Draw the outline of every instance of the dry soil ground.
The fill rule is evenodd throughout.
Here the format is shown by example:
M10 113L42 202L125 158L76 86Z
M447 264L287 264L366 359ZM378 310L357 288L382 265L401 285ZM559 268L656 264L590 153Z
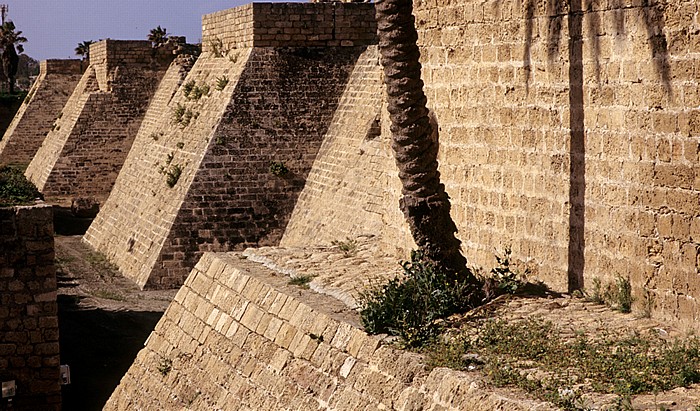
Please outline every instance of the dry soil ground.
M63 387L63 409L67 411L100 410L128 368L169 303L176 291L141 291L132 282L120 276L115 268L81 242L81 236L56 236L55 241L57 267L61 363L70 365L72 384Z

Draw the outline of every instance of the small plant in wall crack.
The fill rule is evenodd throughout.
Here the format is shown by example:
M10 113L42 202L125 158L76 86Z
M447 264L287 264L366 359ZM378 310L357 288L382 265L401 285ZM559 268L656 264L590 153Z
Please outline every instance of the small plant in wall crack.
M215 87L217 91L221 91L228 85L229 81L229 79L224 75L225 76L217 77L216 82L216 87Z
M271 173L276 176L281 177L286 175L290 172L286 165L282 162L271 161L269 168L270 173Z
M204 97L208 96L210 91L210 86L204 82L202 85L197 85L194 81L190 81L183 85L183 94L187 100L192 100L196 101Z
M172 369L172 360L168 358L161 358L157 368L158 372L164 377L168 375L168 374Z
M182 128L186 127L191 123L193 119L197 119L199 115L199 112L195 112L188 108L178 103L173 113L173 122L179 124Z
M221 58L224 56L225 52L223 43L221 39L217 37L211 40L210 39L209 45L211 49L212 54L217 58Z
M166 184L172 189L177 183L181 175L184 167L178 164L172 164L174 156L171 152L170 154L168 154L164 167L162 164L159 168L159 173L165 175L166 179Z

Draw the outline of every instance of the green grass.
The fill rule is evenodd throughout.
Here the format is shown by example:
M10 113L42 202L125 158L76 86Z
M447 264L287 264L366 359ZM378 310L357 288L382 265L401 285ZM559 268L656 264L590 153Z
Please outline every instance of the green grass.
M102 290L102 289L94 292L91 294L95 297L103 299L107 299L117 301L127 301L126 297L116 292L108 290Z
M445 366L457 369L481 369L495 386L515 386L567 410L583 409L581 394L583 389L589 392L617 394L620 404L632 395L647 393L655 393L700 382L700 340L696 337L666 341L652 333L620 335L605 334L592 338L580 333L572 340L563 337L561 331L550 322L535 317L521 321L487 320L475 328L434 344L425 350L430 366ZM534 369L540 370L535 375Z

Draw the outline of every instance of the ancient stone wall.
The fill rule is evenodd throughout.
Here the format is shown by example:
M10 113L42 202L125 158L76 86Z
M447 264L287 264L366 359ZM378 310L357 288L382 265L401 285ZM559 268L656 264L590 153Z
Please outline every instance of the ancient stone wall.
M149 41L131 41L105 40L91 45L91 63L63 110L63 116L58 119L27 169L27 176L47 198L60 201L74 197L94 197L102 202L106 199L129 151L150 102L160 82L174 56L173 51L177 46L154 49Z
M375 43L376 24L372 18L367 18L374 13L373 4L354 4L332 3L317 4L309 3L251 3L234 9L221 11L203 16L203 51L218 54L234 48L261 47L315 47L357 46Z
M388 121L382 119L382 107L384 99L384 90L382 84L382 71L376 46L372 46L365 51L356 64L319 152L283 237L281 246L327 245L334 241L341 241L361 235L383 236L390 228L383 222L392 205L398 210L398 199L386 188L399 181L389 146L388 131L382 136L382 127L388 127Z
M59 343L57 308L57 286L54 262L53 225L52 207L48 206L20 206L0 208L0 382L16 381L16 394L8 408L8 399L0 399L0 408L26 411L41 410L60 410L61 402Z
M474 379L465 373L439 368L429 372L418 354L397 350L381 343L379 337L366 335L357 325L357 317L337 300L287 284L288 277L277 274L236 254L207 253L201 259L148 339L145 346L106 404L105 410L162 409L313 410L373 410L384 409L413 410L422 409L460 411L495 410L551 410L546 404L525 400L515 401L506 394L483 391Z
M9 164L28 165L40 147L45 137L51 130L56 119L61 117L63 108L81 78L85 63L79 60L46 60L41 62L39 75L9 126L0 142L0 163Z
M593 3L569 10L556 1L417 2L415 6L428 103L438 119L440 138L440 166L466 253L472 264L491 267L494 253L512 245L514 256L537 277L558 290L593 286L593 278L612 283L617 275L631 278L638 309L648 304L659 317L681 319L694 328L699 314L700 188L698 184L698 98L696 68L700 49L700 30L695 16L699 6L691 1L642 6L636 2ZM376 232L380 222L387 251L406 256L413 243L397 206L400 189L388 159L386 113L380 118L384 151L367 150L363 130L331 132L294 214L283 244L302 245L351 233ZM385 197L377 216L365 212L366 228L344 210L344 203L368 208L363 189L359 194L338 187L371 185L373 194ZM367 164L351 174L328 171L351 164ZM373 170L386 170L393 176L383 183ZM305 227L322 227L325 232L311 237ZM351 107L360 116L361 103ZM352 136L352 143L335 136Z
M222 48L218 50L206 49L166 107L147 115L153 120L140 131L133 149L110 197L86 234L85 240L119 266L122 272L143 287L171 287L180 285L203 252L230 250L252 245L278 243L355 64L365 46L315 47L316 39L297 40L294 47L267 47L235 48L235 40L224 34L237 28L221 28ZM280 21L310 15L309 4L297 10L287 4L274 4L282 10L269 14ZM214 14L217 20L235 22L251 5ZM373 9L358 3L356 13L346 12L362 21L373 21ZM375 30L368 24L354 30L359 33ZM216 32L209 29L207 36L217 37ZM328 5L316 5L324 11ZM214 18L205 16L204 22Z

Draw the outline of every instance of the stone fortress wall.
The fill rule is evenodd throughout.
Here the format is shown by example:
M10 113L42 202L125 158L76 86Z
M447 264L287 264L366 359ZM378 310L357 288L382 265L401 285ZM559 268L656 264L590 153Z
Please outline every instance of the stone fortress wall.
M462 373L443 368L428 370L418 354L400 351L380 342L380 337L366 335L358 326L354 313L336 299L288 285L288 278L232 253L206 253L194 269L105 406L105 410L155 409L230 410L361 410L368 411L385 409L466 411L471 410L553 410L546 403L515 399L514 394L484 391L475 380Z
M119 266L123 273L143 287L179 287L204 252L240 249L247 246L277 244L281 237L354 66L368 44L374 42L373 7L368 4L331 4L278 3L246 6L204 16L203 53L166 106L151 109L111 194L85 236L85 240ZM295 40L285 40L287 22L302 22L307 29L291 27ZM265 36L280 37L281 47L271 46ZM315 26L321 27L335 21L324 36ZM349 29L351 19L358 27Z
M0 399L0 408L22 411L45 410L61 410L59 339L59 332L57 312L57 286L54 262L53 215L51 206L37 206L0 207L0 337L0 382L15 381L16 393L10 402L4 398Z
M648 303L659 317L684 321L689 327L697 327L700 292L700 188L698 184L699 139L697 70L700 36L697 5L691 1L641 6L635 2L595 3L585 11L557 9L555 2L494 1L485 3L469 1L460 3L416 2L415 7L428 104L437 117L440 134L440 167L464 249L472 264L490 268L495 263L493 255L511 245L514 257L532 270L532 276L561 291L580 285L591 288L594 277L605 283L614 281L616 276L630 277L638 308ZM381 130L381 138L368 138L365 100L356 100L351 116L339 111L298 202L281 245L296 246L316 241L333 241L360 234L381 235L387 251L404 257L413 244L397 206L400 190L388 145L388 115L382 114L375 126ZM379 93L379 85L357 89L354 95ZM381 76L379 67L375 66L372 76Z
M170 42L167 47L153 48L148 41L103 40L90 46L91 63L26 171L27 178L34 183L45 196L59 200L77 197L93 197L100 201L106 200L139 128L152 97L160 81L174 57L173 52L178 45Z
M654 316L680 321L690 328L697 328L700 202L696 173L699 157L696 64L700 47L697 4L687 0L668 5L621 0L599 3L572 2L573 10L559 7L560 1L466 1L461 2L419 1L415 3L427 97L439 124L441 170L470 263L492 267L494 253L511 244L515 259L556 290L591 285L593 278L612 282L617 274L631 277L637 306L652 304ZM314 305L302 298L302 291L286 289L286 279L234 253L204 255L108 403L106 409L146 407L220 408L235 403L242 409L273 409L287 403L299 409L400 409L548 409L544 404L513 404L506 398L485 394L463 374L439 368L428 374L410 354L399 354L358 330L351 318L337 316L342 310L320 296ZM381 72L375 47L369 46L357 60L281 240L281 246L313 246L364 234L379 235L385 251L404 258L413 245L398 206L400 188L389 145L388 118L382 100Z
M41 62L39 75L9 126L0 142L0 164L14 164L27 166L40 147L44 139L51 129L55 121L81 78L85 63L79 60L46 60Z

